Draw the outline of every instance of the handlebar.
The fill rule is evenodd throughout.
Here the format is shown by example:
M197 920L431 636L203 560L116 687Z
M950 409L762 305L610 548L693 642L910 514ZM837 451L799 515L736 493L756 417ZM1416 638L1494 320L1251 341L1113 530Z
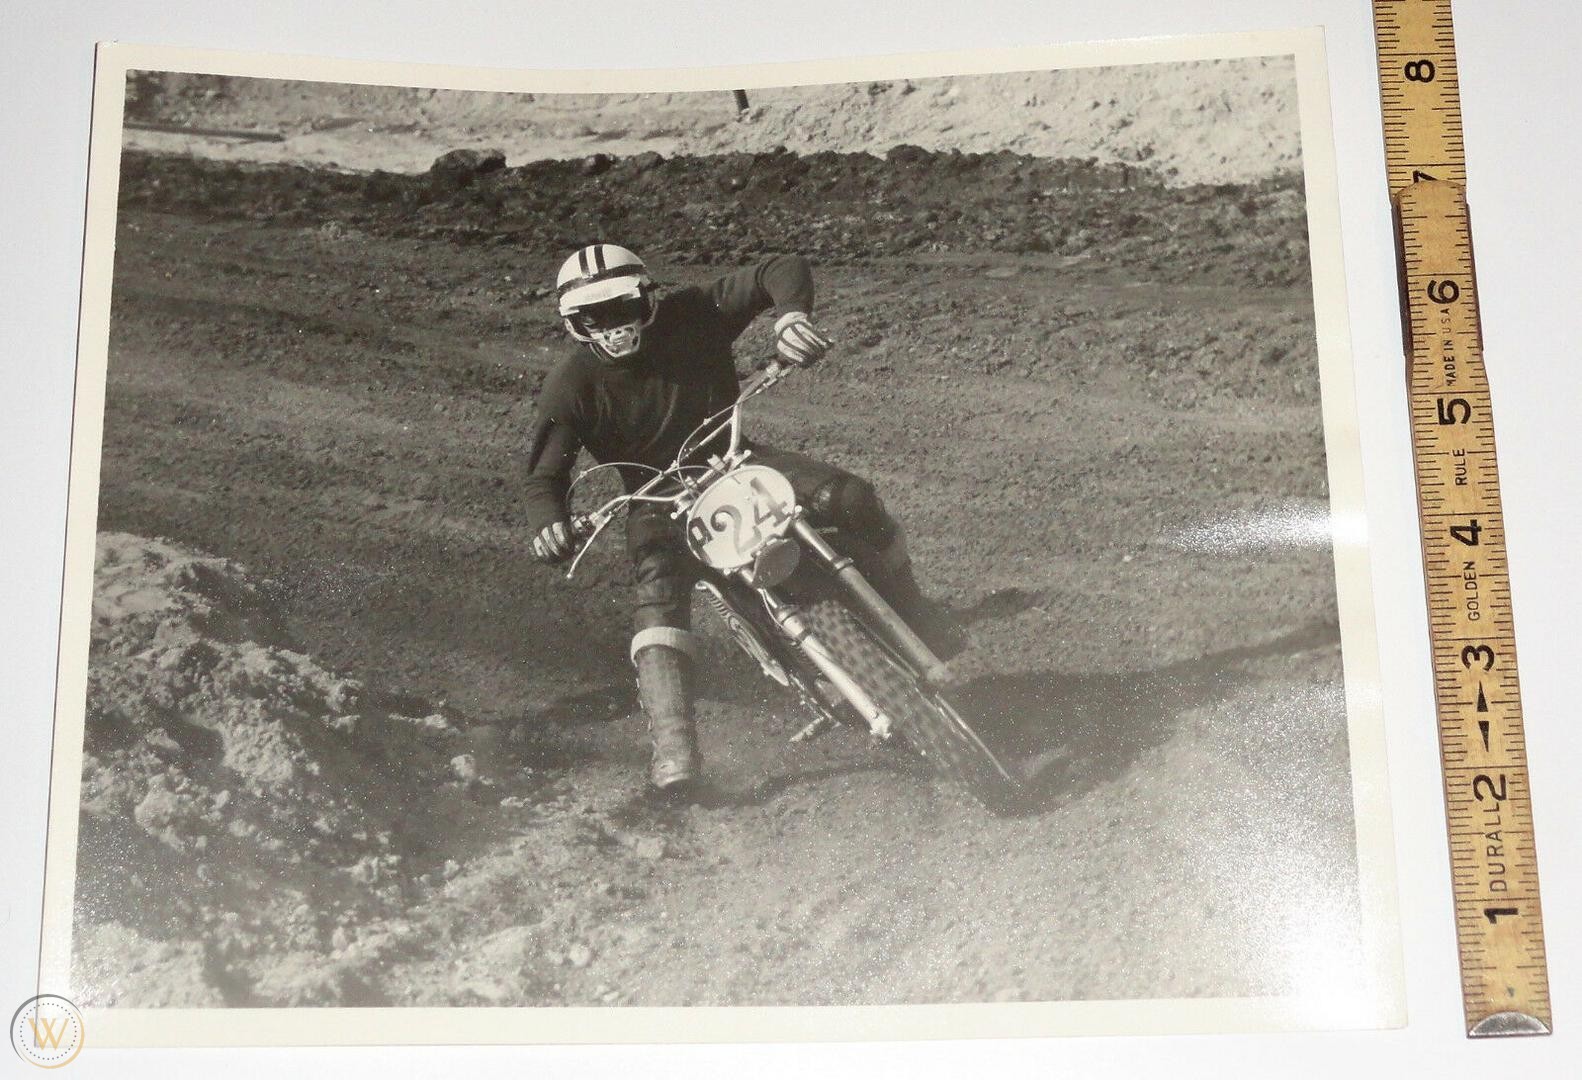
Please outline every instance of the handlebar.
M787 365L776 358L770 360L764 367L750 376L742 388L736 404L738 405L783 377L788 371Z
M731 451L738 449L739 431L736 414L742 404L779 381L794 365L788 365L773 357L767 364L744 381L734 402L705 419L686 438L672 463L664 470L653 469L655 475L635 491L616 496L594 511L572 515L568 522L570 529L583 543L565 576L571 577L595 538L613 519L619 508L635 501L674 501L649 494L651 489L668 479L674 479L692 451L693 437L723 416L730 415L728 423L733 428ZM717 427L698 442L699 447L716 437L722 429ZM606 463L595 468L611 467L617 463Z

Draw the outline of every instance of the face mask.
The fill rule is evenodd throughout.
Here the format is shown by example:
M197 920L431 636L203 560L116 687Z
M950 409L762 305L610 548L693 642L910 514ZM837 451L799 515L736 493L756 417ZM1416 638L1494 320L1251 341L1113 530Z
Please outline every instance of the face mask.
M598 346L613 359L622 359L634 354L640 349L642 325L638 321L612 328L592 331L589 335Z

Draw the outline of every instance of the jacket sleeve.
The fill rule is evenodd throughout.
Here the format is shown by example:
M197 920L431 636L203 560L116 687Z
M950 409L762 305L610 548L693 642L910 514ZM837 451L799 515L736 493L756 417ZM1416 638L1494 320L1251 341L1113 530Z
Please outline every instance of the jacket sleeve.
M530 528L535 532L567 517L566 498L574 465L582 444L575 424L575 397L563 372L555 372L546 382L541 394L532 430L527 467L528 474L522 486L524 509Z
M811 263L801 255L778 255L720 278L710 287L710 296L731 338L739 336L756 316L772 308L777 316L793 311L812 312L814 300L814 288Z

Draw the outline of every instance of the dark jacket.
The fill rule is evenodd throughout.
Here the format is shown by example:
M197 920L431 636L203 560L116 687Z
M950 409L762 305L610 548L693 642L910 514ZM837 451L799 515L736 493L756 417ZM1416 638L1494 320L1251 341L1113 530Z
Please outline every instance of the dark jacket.
M731 404L739 391L732 344L758 314L773 309L777 315L790 311L812 312L813 286L810 263L800 256L775 256L721 278L708 287L685 287L662 296L653 322L644 331L638 356L612 363L582 344L550 373L541 391L532 432L524 499L529 526L535 531L566 517L565 496L577 454L584 447L599 463L626 462L662 468L671 463L685 438L709 415ZM653 475L645 469L619 469L629 491Z

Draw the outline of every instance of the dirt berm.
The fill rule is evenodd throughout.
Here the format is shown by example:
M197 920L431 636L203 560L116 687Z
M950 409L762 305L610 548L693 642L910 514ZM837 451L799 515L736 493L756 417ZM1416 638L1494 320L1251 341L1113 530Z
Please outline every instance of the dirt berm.
M408 237L517 248L537 264L587 242L617 240L657 262L718 264L776 250L797 250L821 262L857 262L888 256L981 252L1049 254L1087 265L1121 266L1183 282L1288 285L1307 280L1306 222L1300 177L1284 176L1251 184L1166 187L1147 171L1086 161L1054 161L1011 154L936 153L901 145L881 159L867 154L773 152L667 159L653 152L629 158L537 162L510 169L486 153L442 156L426 174L342 173L291 165L242 165L130 152L123 159L120 202L126 207L294 225L329 225L390 237Z

